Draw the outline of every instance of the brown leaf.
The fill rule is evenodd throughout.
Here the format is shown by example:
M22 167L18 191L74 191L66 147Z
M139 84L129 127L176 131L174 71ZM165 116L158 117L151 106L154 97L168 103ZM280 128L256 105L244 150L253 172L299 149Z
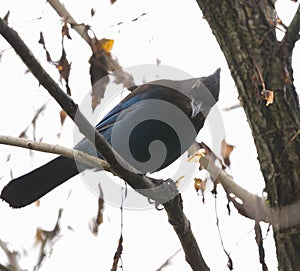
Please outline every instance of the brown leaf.
M43 237L42 239L43 230L42 229L38 227L36 230L35 239L35 245L37 245L42 242Z
M205 191L206 187L206 184L207 180L204 180L204 181L200 178L194 178L194 187L197 193L200 189L200 191Z
M49 231L50 230L45 230L41 228L37 228L36 232L35 241L35 245L40 245L39 253L37 263L34 269L37 270L39 269L48 253L48 251L52 251L55 243L58 240L61 228L60 227L60 222L63 210L64 209L59 209L58 216L56 223L53 229Z
M67 22L65 21L62 27L61 33L63 38L65 35L67 38L71 40L72 39L69 32L69 28Z
M40 38L38 42L43 45L43 47L46 53L46 58L49 63L57 68L60 74L62 80L63 78L66 83L67 94L71 96L71 90L69 86L69 77L71 68L71 64L67 59L65 51L63 47L61 58L57 61L53 61L46 47L45 41L43 35L41 31L40 34ZM65 22L65 26L67 27L67 25ZM67 33L66 33L62 35L67 35Z
M96 12L94 8L92 8L91 11L91 16L93 17L94 16Z
M229 144L224 140L226 139L223 139L221 145L221 154L223 159L226 166L230 166L231 162L230 163L230 159L229 157L231 153L235 147L234 145Z
M116 60L112 58L111 53L112 48L115 40L108 39L104 39L98 40L97 38L93 38L92 43L92 48L93 54L89 60L90 66L90 72L92 87L92 109L94 110L99 103L100 103L106 89L110 81L109 74L113 75L115 79L115 83L118 84L122 83L126 88L129 88L136 85L135 84L132 76L126 72L122 70L120 66Z
M60 114L59 112L60 115L61 125L63 125L65 120L67 116L66 112L64 110L60 110Z
M61 76L61 78L62 78L67 82L69 78L70 73L70 69L71 65L67 59L66 57L66 53L64 49L63 49L61 58L60 59L56 64L57 69L58 69Z
M90 224L90 228L93 234L96 235L98 234L98 230L99 226L103 223L103 219L104 203L104 196L102 188L100 184L99 185L99 191L98 204L98 208L96 218L92 219L91 223Z
M268 106L274 102L274 95L273 91L264 89L264 90L261 91L262 99L265 100L266 100L266 106Z
M35 205L36 207L40 207L40 199L39 199L35 201Z
M202 194L202 202L205 203L204 193L206 189L207 181L207 179L203 180L200 178L194 178L194 187L198 195L200 190L201 194Z
M62 55L59 61L52 63L55 65L59 72L61 77L66 83L67 94L70 96L71 96L71 90L68 83L69 81L69 77L71 68L71 64L67 59L65 50L63 48Z
M45 41L43 35L42 31L41 33L40 31L40 37L38 43L43 44L41 45L45 46ZM45 48L45 47L44 46L44 48Z
M228 254L228 258L227 267L230 269L228 270L233 270L233 262L230 256Z
M111 4L113 4L118 0L111 0Z
M103 39L99 40L94 37L92 47L93 51L93 55L91 57L89 61L90 65L90 72L92 87L92 109L95 110L96 106L100 104L100 102L104 95L104 93L109 82L110 81L108 75L111 70L112 72L112 68L109 62L112 62L111 51L113 46L114 40L107 39Z

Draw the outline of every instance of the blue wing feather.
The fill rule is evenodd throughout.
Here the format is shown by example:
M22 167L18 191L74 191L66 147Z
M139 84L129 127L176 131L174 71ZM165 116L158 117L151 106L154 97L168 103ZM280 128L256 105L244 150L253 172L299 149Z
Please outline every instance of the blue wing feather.
M96 129L100 132L102 132L113 125L117 119L120 113L124 110L128 108L132 105L141 100L141 95L136 95L125 101L121 102L117 105L96 125Z

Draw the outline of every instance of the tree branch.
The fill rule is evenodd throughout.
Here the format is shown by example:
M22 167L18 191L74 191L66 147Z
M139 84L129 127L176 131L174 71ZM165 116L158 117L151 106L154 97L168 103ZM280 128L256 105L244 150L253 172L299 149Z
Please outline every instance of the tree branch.
M10 136L6 136L0 135L0 144L10 145L38 151L43 152L58 154L75 160L92 166L96 168L105 169L103 170L109 171L110 167L108 163L104 160L98 158L94 156L89 155L81 151L64 147L62 146L56 145L19 138L17 138Z
M74 30L92 47L92 40L90 36L87 34L88 26L83 24L78 24L76 21L68 11L63 4L62 4L57 0L49 0L47 1L58 14L64 20L71 25Z
M98 48L94 43L96 38L91 38L88 34L89 26L82 24L78 24L63 4L61 4L59 0L47 0L51 6L63 20L70 24L73 29L86 41L93 51ZM108 57L104 54L105 61L109 67L108 70L113 72L114 77L117 79L116 82L121 83L127 88L135 86L135 84L132 76L123 70L120 66L117 60L113 59L112 57Z
M285 41L290 52L291 53L294 47L296 42L299 40L300 36L300 3L298 7L298 8L286 32L283 40Z
M141 174L116 153L102 135L91 125L78 108L72 99L62 91L58 85L46 72L35 58L29 49L15 31L8 27L5 21L0 18L0 32L4 38L8 41L32 73L38 80L41 85L47 89L50 94L60 105L75 123L79 129L90 141L104 158L110 164L112 172L123 179L138 192L145 196L153 199L158 203L164 203L170 222L173 226L180 240L186 254L186 258L191 267L195 271L208 271L209 269L205 263L190 227L190 224L183 212L182 201L174 182L169 180L166 181L149 178ZM165 203L166 199L172 199Z
M216 183L220 183L223 187L229 199L234 205L240 214L248 218L252 219L256 221L261 221L272 224L273 227L283 229L289 228L299 224L300 222L299 210L300 206L300 201L296 201L296 202L290 205L281 207L270 207L265 199L256 195L251 193L237 184L230 175L227 174L224 169L219 168L210 158L210 154L200 157L199 162L211 175L212 180Z

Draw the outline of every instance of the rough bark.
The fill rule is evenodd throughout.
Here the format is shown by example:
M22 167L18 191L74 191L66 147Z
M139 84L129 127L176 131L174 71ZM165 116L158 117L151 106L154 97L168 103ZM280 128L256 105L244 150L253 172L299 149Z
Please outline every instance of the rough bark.
M269 204L273 207L289 206L300 199L300 138L299 134L300 116L299 100L293 84L293 72L291 64L293 47L299 37L300 15L298 10L282 41L278 41L275 33L276 23L275 0L228 1L206 0L196 0L210 26L226 58L230 70L239 92L239 97L245 111L253 136L257 150L260 165L265 181ZM274 235L276 246L279 270L298 270L300 265L300 224L286 229L274 229ZM260 94L264 88L273 91L275 100L273 104L267 106Z

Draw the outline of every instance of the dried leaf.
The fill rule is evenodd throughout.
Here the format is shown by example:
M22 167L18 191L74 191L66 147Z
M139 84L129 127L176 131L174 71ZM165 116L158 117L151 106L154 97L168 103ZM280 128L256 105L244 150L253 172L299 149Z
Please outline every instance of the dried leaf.
M230 269L228 270L233 270L233 262L230 256L228 255L227 254L228 258L227 267Z
M194 178L194 187L197 193L200 189L200 191L204 191L206 187L206 183L200 178Z
M64 110L60 110L60 114L59 112L60 115L61 125L63 125L65 120L67 116L66 112Z
M231 153L235 147L234 145L229 144L224 140L226 139L223 139L221 145L221 154L223 159L226 166L230 166L231 162L229 157Z
M70 97L71 95L71 90L69 86L69 77L71 68L71 64L67 59L65 50L63 49L61 58L56 62L52 62L52 64L54 64L58 70L60 74L62 80L63 79L66 83L66 85L67 93Z
M115 81L117 84L121 83L128 88L134 86L135 84L131 75L122 70L120 66L116 60L112 58L111 53L112 48L115 40L108 39L104 39L98 40L97 38L93 38L92 42L92 46L93 54L89 60L90 66L90 72L92 87L92 109L94 110L96 106L100 103L105 91L107 86L110 81L109 74L111 74L115 77Z
M38 270L41 266L45 258L49 253L49 251L51 252L55 243L58 238L60 231L60 222L63 210L64 209L59 209L58 216L55 226L54 226L53 230L48 231L41 228L37 228L36 232L35 241L35 245L40 245L40 249L37 263L35 267L34 266L34 270Z
M40 200L36 200L35 202L35 206L38 207L40 207Z
M38 43L42 44L45 50L45 41L43 35L42 31L41 33L40 31L40 37Z
M265 100L266 100L266 106L268 106L274 102L274 95L273 91L264 89L264 90L261 91L262 99Z
M113 4L118 0L111 0L111 4Z
M207 179L203 180L200 178L194 178L194 187L198 195L200 190L201 194L202 194L202 202L205 203L204 193L206 188L207 183Z
M96 40L98 39L94 38L92 47L93 51L93 54L89 61L90 65L90 73L92 86L92 109L95 110L96 106L100 104L100 102L104 95L104 93L109 82L110 81L108 75L111 70L112 72L112 68L109 62L112 62L111 51L113 46L114 40L106 39Z
M59 72L61 77L66 83L67 94L71 96L71 90L69 86L69 77L70 73L71 65L67 59L65 50L64 49L63 47L62 52L61 58L57 61L53 61L46 47L44 38L42 32L40 32L40 38L38 42L43 45L43 47L46 53L46 58L49 63L57 68ZM66 27L68 26L65 23ZM65 35L67 35L66 32Z
M92 8L91 11L91 16L93 17L94 16L96 12L94 8Z
M72 39L69 32L69 28L67 22L65 21L62 27L61 33L63 38L65 35L67 38L71 40Z
M112 47L113 49L114 41L115 40L109 39L104 38L100 40L96 39L98 38L93 38L92 48L93 52L96 56L96 57L100 57L104 51L107 54L111 53Z
M58 69L62 79L64 79L67 83L69 78L70 73L70 69L71 65L67 59L65 50L63 49L61 58L60 59L56 64L57 69Z
M36 230L35 239L35 245L37 245L42 242L43 236L42 238L43 232L43 230L42 229L38 227Z
M104 196L102 188L100 184L99 185L99 191L98 204L98 208L96 218L93 218L90 224L90 228L93 234L96 235L98 234L98 230L99 226L103 223L103 219L104 203Z

